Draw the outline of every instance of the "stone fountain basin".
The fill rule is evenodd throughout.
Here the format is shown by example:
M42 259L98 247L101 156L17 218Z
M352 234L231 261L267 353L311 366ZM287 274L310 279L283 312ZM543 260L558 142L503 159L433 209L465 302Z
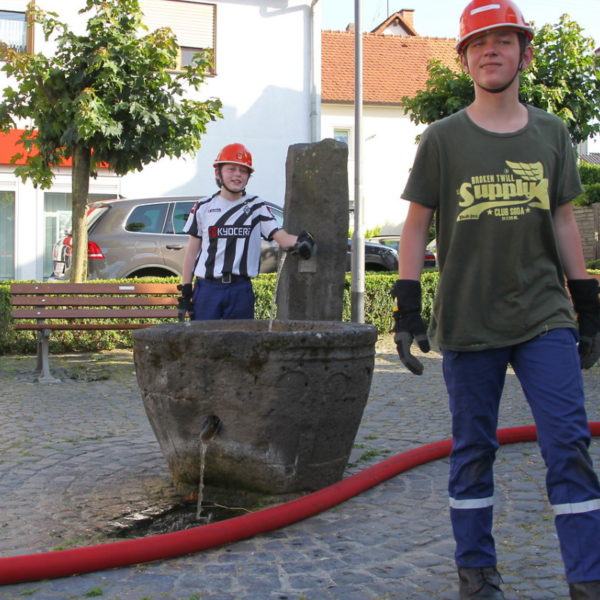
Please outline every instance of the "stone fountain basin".
M276 494L316 490L341 480L346 466L368 397L373 372L377 331L374 326L356 323L313 321L222 320L163 324L136 331L133 336L136 373L146 412L176 485L181 491L198 488L200 468L200 432L207 416L217 416L221 422L220 430L209 444L204 472L205 482L212 486Z

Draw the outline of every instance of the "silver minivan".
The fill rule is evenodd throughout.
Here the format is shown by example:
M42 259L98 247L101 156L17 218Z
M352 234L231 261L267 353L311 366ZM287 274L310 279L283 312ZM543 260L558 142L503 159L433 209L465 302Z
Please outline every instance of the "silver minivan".
M198 197L187 196L137 199L121 199L98 201L90 204L87 214L88 238L88 279L117 279L148 276L156 277L181 275L184 254L188 236L182 232L189 213ZM72 237L68 235L56 242L53 248L53 280L69 280L72 252ZM277 267L278 244L262 240L261 272L275 272ZM283 221L283 210L278 206L267 202L280 226Z

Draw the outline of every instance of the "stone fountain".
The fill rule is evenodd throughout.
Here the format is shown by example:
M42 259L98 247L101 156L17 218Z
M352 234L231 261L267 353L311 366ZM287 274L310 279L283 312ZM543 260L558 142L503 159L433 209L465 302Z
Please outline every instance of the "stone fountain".
M282 494L316 490L342 479L369 393L374 363L376 328L370 325L341 322L347 246L348 218L347 147L331 139L318 143L292 146L288 154L285 228L295 232L305 228L313 233L317 244L317 254L307 261L288 255L279 277L276 320L168 323L134 332L134 354L137 376L146 411L177 487L182 490L197 489L200 470L199 445L208 416L219 424L201 468L210 486L270 494Z

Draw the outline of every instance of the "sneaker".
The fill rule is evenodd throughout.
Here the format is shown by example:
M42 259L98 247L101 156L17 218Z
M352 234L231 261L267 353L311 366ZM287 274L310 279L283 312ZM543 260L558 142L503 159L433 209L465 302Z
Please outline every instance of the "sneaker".
M569 585L570 596L571 600L600 600L600 581L592 581L590 582L582 582Z
M500 574L495 567L476 568L458 567L459 583L459 600L469 600L473 599L480 600L504 600L505 596L500 588L502 581Z

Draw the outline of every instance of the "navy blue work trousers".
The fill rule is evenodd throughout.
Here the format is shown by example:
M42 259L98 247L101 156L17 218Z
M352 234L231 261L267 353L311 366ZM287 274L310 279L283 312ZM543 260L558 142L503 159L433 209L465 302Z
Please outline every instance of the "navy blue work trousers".
M194 320L246 319L254 319L255 297L251 280L246 278L239 278L229 283L223 283L217 280L197 279L193 291Z
M453 434L449 480L450 514L456 545L455 559L458 567L487 567L496 565L496 552L492 533L494 484L493 465L498 445L496 434L499 406L508 366L512 366L531 409L537 428L539 446L547 468L546 479L547 494L555 516L555 521L568 583L600 580L600 486L589 455L590 434L584 404L583 378L581 374L577 349L577 332L571 329L555 329L521 344L504 348L473 352L442 351L444 376L448 392Z

